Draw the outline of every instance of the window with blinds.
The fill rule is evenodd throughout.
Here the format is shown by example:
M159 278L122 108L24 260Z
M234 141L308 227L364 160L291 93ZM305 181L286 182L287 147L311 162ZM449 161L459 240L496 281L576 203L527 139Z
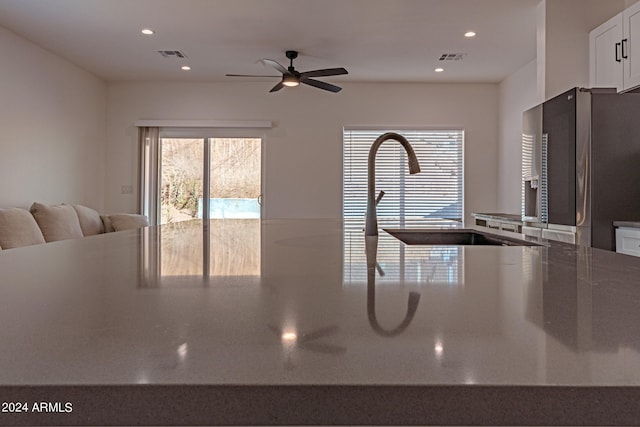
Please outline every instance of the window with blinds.
M436 223L459 222L463 220L463 152L464 130L435 130L345 129L343 135L343 214L345 229L362 229L366 212L367 194L367 168L369 151L376 138L386 132L396 132L404 136L411 144L420 163L421 173L409 176L406 152L398 142L391 140L384 142L379 148L376 159L376 196L379 191L386 192L377 207L377 216L380 227L396 227L428 225Z

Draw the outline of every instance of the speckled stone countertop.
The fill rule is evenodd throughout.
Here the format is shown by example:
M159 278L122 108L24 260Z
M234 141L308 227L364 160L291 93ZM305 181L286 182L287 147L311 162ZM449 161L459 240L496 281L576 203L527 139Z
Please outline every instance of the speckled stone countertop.
M541 242L544 246L407 246L381 231L375 260L367 259L362 231L344 231L341 222L326 220L218 220L203 227L199 221L115 233L0 252L0 395L2 402L27 403L27 410L19 413L15 404L0 413L0 425L600 425L639 425L640 416L640 258L560 243Z

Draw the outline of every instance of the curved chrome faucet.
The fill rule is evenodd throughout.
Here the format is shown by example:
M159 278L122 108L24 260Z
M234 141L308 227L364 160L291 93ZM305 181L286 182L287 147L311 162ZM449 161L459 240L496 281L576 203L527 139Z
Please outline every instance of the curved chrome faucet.
M401 135L393 132L388 132L378 137L371 146L368 158L368 192L366 218L365 231L365 236L378 236L378 230L376 208L376 199L374 195L375 191L375 162L377 151L381 144L387 140L392 139L400 142L407 153L409 170L409 174L415 174L420 172L420 166L414 151L407 139Z

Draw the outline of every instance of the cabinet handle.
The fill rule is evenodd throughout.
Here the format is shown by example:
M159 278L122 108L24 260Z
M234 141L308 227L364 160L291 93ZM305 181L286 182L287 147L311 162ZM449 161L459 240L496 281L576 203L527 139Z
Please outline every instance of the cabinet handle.
M626 38L622 40L622 58L624 59L628 59L628 56L626 52L627 49L626 48L628 40Z
M620 49L619 48L621 47L621 43L619 42L617 43L615 43L615 58L616 62L621 62L621 57L620 59L619 53Z

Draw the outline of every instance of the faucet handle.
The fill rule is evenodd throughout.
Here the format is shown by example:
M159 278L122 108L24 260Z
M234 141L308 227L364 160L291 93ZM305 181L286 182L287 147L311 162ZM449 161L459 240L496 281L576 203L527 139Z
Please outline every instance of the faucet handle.
M384 191L380 191L377 196L375 200L375 206L377 206L382 198L385 194L385 192ZM365 231L364 227L362 230Z

